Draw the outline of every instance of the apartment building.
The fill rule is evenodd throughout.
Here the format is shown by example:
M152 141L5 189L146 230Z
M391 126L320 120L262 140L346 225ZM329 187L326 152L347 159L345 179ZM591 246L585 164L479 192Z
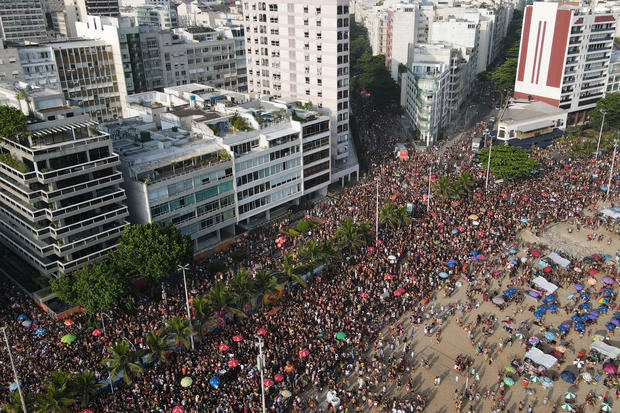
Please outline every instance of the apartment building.
M609 67L614 38L617 16L609 12L593 12L587 7L574 6L568 3L549 3L537 2L525 9L514 95L518 98L539 100L569 111L568 123L579 123L584 121L588 110L595 107L597 101L605 95L609 73Z
M37 42L47 40L46 24L44 15L40 0L0 0L0 38L7 41L20 42L30 41Z
M386 60L386 65L392 77L395 81L400 82L399 73L399 66L403 68L406 64L409 44L417 42L416 35L417 33L415 25L416 21L416 12L417 6L412 4L401 4L396 7L387 10Z
M298 0L285 0L274 2L248 0L242 2L245 29L248 72L248 92L255 97L267 96L277 99L290 97L310 101L330 111L332 130L331 155L331 182L343 182L348 179L357 178L359 168L349 129L349 0L326 0L319 3L309 3Z
M119 159L112 149L112 143L108 135L95 130L96 123L78 107L68 105L62 93L18 83L0 85L0 103L19 107L34 120L27 125L31 136L22 138L0 137L0 242L35 268L44 276L57 276L77 269L89 261L100 259L115 247L125 226L128 212L125 202L125 193L121 187L122 175L118 170ZM29 99L27 103L15 96L18 90L25 90Z
M51 46L45 45L32 44L30 45L20 46L16 48L21 66L24 81L32 85L59 91L61 88L59 77L53 50Z
M15 81L24 80L19 54L17 49L10 44L7 44L4 40L0 39L0 82Z

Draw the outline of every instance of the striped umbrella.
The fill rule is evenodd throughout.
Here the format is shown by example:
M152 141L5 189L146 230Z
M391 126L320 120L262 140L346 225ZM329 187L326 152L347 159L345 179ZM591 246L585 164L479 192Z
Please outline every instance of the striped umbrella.
M563 410L571 412L575 410L574 409L571 404L567 403L562 403L561 407L562 409Z
M534 375L530 376L530 382L532 382L536 383L541 382L541 377L539 376Z
M565 394L564 392L564 398L568 400L570 400L575 399L576 395L574 393L570 392L566 392Z
M611 407L610 405L606 403L602 403L600 406L600 410L604 411L605 412L609 412L611 411Z

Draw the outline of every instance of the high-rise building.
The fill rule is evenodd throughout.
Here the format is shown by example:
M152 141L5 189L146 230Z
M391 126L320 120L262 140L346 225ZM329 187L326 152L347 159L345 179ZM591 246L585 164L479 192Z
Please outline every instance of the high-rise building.
M0 0L0 37L5 40L21 42L28 41L38 42L47 40L46 23L40 0Z
M398 6L387 10L386 60L386 65L393 79L398 82L400 81L399 77L406 65L408 54L409 44L416 43L416 12L417 6L413 4L399 4Z
M349 0L326 0L319 2L306 2L299 0L283 0L268 2L256 0L243 0L242 5L245 30L248 73L248 92L254 96L270 96L274 98L296 98L310 101L331 111L332 138L331 147L331 183L357 177L359 167L349 130Z
M583 8L566 3L537 2L525 8L514 94L517 98L541 100L554 106L569 110L569 123L584 121L587 111L595 106L597 101L605 95L608 76L608 69L614 41L614 33L617 16L609 12L594 12L588 8Z
M68 105L61 92L32 87L24 83L0 85L0 104L9 105L19 108L33 120L28 125L29 137L0 137L0 242L13 252L46 276L56 276L76 270L86 263L103 257L115 247L125 226L128 210L125 204L125 191L119 186L122 182L118 156L112 152L112 141L107 134L95 131L95 123L77 107ZM27 101L17 95L17 91L25 91L28 97Z

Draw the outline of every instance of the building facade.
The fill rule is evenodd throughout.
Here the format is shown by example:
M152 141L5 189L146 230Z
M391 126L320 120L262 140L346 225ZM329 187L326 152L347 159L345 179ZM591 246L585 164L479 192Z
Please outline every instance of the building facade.
M587 111L595 106L597 101L605 95L609 70L609 66L614 40L613 36L616 24L616 15L606 12L593 14L590 9L565 4L537 2L525 8L514 96L523 99L536 99L569 111L569 123L582 122L585 118Z
M40 0L0 0L0 37L4 40L19 42L29 41L36 42L47 40L46 24L41 2Z
M128 212L125 202L125 193L121 187L122 175L118 170L119 158L112 150L112 142L107 134L96 132L94 122L78 108L69 106L61 93L22 85L5 84L0 87L0 98L3 104L18 106L38 120L27 127L32 136L26 138L0 137L0 227L0 242L35 268L44 276L56 276L76 270L86 263L101 258L114 249L125 226ZM15 95L17 89L27 90L31 104L24 107Z
M332 130L331 155L332 165L331 178L332 182L356 177L359 169L349 129L349 0L328 0L312 4L296 0L288 0L269 2L248 0L242 2L245 29L248 72L248 91L253 97L268 96L276 99L289 97L308 100L330 111Z

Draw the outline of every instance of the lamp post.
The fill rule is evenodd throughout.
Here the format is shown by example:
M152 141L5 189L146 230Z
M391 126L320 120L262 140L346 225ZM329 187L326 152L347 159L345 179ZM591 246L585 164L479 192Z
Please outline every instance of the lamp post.
M378 240L379 215L379 182L380 178L378 176L376 179L376 220L375 224L376 244Z
M605 204L608 200L609 194L610 192L613 174L615 166L615 160L617 152L618 140L616 140L614 144L614 150L612 158L612 162L608 181L606 194L605 199Z
M111 372L109 368L109 364L107 361L105 364L108 369L108 378L110 385L112 395L113 393L114 395L114 390L113 379L111 375ZM107 355L105 346L102 351L103 355Z
M102 326L102 330L104 337L106 334L106 332L104 320L104 316L107 316L111 322L112 320L112 319L110 315L105 313L106 312L101 311L100 314Z
M257 367L260 373L261 388L262 408L262 413L266 413L265 394L264 375L265 361L263 351L262 352L264 342L262 338L258 336L258 342L257 344L259 348L259 353L257 356Z
M431 181L432 171L432 167L433 166L429 167L428 185L427 196L427 213L430 209L430 205L431 191Z
M7 336L5 327L1 327L2 330L7 351L8 352L11 365L14 376L15 381L20 399L22 407L23 413L27 413L27 410L23 394L21 389L21 385L18 378L16 369L14 363L13 357L10 348Z
M600 129L599 134L595 156L595 160L599 159L598 158L599 151L602 134L604 124L605 116L608 111L605 109L601 109L599 110L603 115L603 116Z
M189 264L185 264L184 266L178 265L178 271L182 271L184 284L186 303L186 305L188 320L190 327L191 329L192 327L192 322L190 309L189 305L188 294L186 279L186 270L189 270ZM191 334L190 337L191 345L193 351L194 349L194 343L193 334Z

